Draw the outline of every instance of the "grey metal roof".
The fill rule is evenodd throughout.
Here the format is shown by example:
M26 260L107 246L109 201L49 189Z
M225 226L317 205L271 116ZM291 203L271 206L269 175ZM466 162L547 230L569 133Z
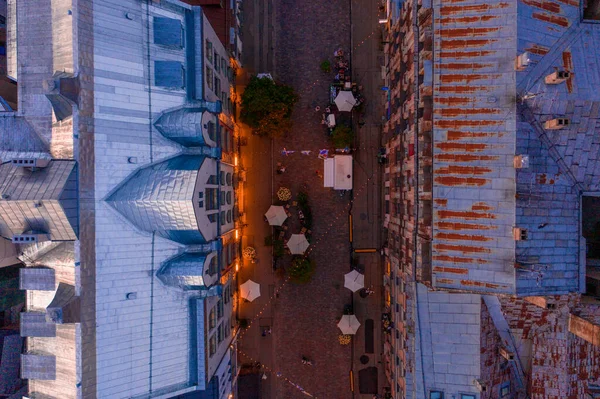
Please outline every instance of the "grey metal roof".
M21 385L19 377L20 354L23 346L23 338L17 334L5 336L3 341L0 365L0 394L11 394L17 391Z
M48 323L46 320L46 314L41 312L22 312L20 319L20 333L22 337L56 337L56 325L53 323Z
M52 240L77 240L78 220L77 179L76 161L62 161L54 160L46 167L32 171L26 168L14 166L10 163L3 163L0 167L0 193L3 197L0 201L0 235L10 238L14 235L30 231L38 231L49 233Z
M149 232L154 232L163 237L185 244L204 243L204 238L199 231L192 201L198 170L207 157L198 155L181 155L137 171L118 188L107 200L109 204L124 216L133 224L142 230Z
M47 266L56 266L60 265L67 266L67 265L72 266L75 261L75 256L74 241L64 242L53 242L47 241L45 242L35 243L23 245L19 245L19 250L20 252L19 259L27 265L32 266L40 265Z
M53 291L55 288L55 270L51 268L28 267L20 269L20 289L25 290L34 290Z
M21 373L21 378L25 379L40 380L56 380L56 357L54 356L43 354L37 354L29 353L21 355L22 366Z
M202 107L184 107L176 110L163 113L154 124L161 134L165 137L185 146L198 146L206 144L202 132L202 122L203 114L206 109Z
M0 161L7 161L16 158L31 156L40 156L49 158L47 145L42 140L34 130L32 126L21 116L7 115L2 115L0 118Z

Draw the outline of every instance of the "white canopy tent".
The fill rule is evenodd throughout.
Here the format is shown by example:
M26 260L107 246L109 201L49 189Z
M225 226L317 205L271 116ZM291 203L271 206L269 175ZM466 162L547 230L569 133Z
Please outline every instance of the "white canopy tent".
M353 181L352 177L353 173L352 164L352 155L336 155L332 158L328 158L324 160L324 187L331 187L337 190L350 190L353 186Z

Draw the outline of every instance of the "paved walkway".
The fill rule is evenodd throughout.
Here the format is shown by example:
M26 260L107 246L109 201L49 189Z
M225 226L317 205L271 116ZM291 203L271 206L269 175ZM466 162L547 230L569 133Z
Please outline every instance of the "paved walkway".
M368 366L377 366L380 352L381 267L378 253L359 256L359 263L365 266L367 285L373 285L377 294L363 300L343 287L343 277L351 268L352 261L348 218L351 206L349 193L342 197L332 189L323 187L323 161L317 158L317 150L331 147L321 122L321 114L314 111L315 105L326 106L328 99L328 88L334 73L322 73L318 65L325 59L333 60L333 51L341 47L346 51L351 49L350 26L350 2L346 0L321 1L317 0L273 0L271 5L265 0L245 3L245 29L254 44L245 48L248 69L243 73L272 72L277 80L290 85L300 94L300 101L293 112L293 131L273 142L244 133L249 139L248 146L242 149L241 166L246 169L245 212L247 226L244 230L243 244L256 246L259 264L245 262L239 276L240 284L250 277L260 283L263 296L252 303L241 304L240 317L251 317L262 311L257 321L240 340L240 363L248 363L250 358L264 363L267 377L263 382L261 398L290 399L307 397L289 382L297 384L315 397L324 399L369 398L358 394L358 370L366 366L357 363L365 348L364 319L375 319L375 353L369 356ZM367 105L357 144L360 149L355 166L354 245L361 248L380 248L379 182L380 178L376 155L379 144L379 116L376 102L382 84L376 80L378 35L372 34L377 28L377 1L369 0L364 4L353 0L354 45L368 37L373 38L355 49L356 56L375 58L366 62L353 56L353 77L364 86ZM270 259L270 248L263 245L264 239L271 231L261 217L273 200L272 187L275 191L281 186L289 187L295 196L301 187L306 186L313 215L311 258L316 261L316 272L311 282L305 285L285 284L276 300L268 301L268 296L284 281L274 276ZM363 323L353 345L341 346L338 342L339 331L336 325L345 305L354 303L357 316ZM271 29L266 21L277 21L272 37L278 42L275 49L257 38ZM282 162L287 168L283 175L274 175L273 163ZM272 334L262 338L260 325L272 325ZM273 66L259 53L267 49L274 60ZM287 158L280 153L283 148L298 151ZM301 363L301 356L309 357L315 365L307 366ZM350 371L354 368L354 395L351 388ZM300 155L299 150L312 150L311 156ZM362 47L366 51L356 53ZM380 386L384 379L380 374Z
M374 367L378 368L378 393L383 394L383 388L387 383L383 369L381 365L383 349L381 325L381 315L384 302L382 284L382 260L379 250L382 246L382 188L384 184L382 180L382 168L378 162L377 156L381 143L381 133L383 110L383 103L381 71L381 65L383 54L381 47L381 30L379 22L378 0L352 0L352 24L353 36L352 69L353 80L363 87L363 94L367 100L364 113L355 118L355 132L357 132L357 146L359 150L354 159L354 187L359 188L352 207L353 223L353 250L368 249L376 249L375 253L364 253L356 256L357 262L365 271L365 285L371 287L376 293L365 299L355 295L354 309L360 320L374 320L374 353L370 354L365 351L365 328L359 329L354 341L354 368L357 378L361 370ZM356 395L357 398L371 399L373 394ZM360 358L364 355L368 356L367 363L361 363Z

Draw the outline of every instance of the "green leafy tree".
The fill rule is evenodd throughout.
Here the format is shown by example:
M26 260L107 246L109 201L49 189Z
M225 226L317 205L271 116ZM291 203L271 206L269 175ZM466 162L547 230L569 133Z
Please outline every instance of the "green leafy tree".
M315 271L315 262L303 256L298 256L293 259L291 268L289 269L289 273L290 279L293 283L300 284L304 284L309 283Z
M343 125L339 125L334 128L331 138L333 145L337 148L344 148L352 146L354 140L354 136L351 128L347 126Z
M283 84L279 84L268 78L261 78L253 77L243 92L241 99L241 120L252 128L255 134L272 137L279 135L291 129L291 115L293 107L298 100L298 97L292 88Z

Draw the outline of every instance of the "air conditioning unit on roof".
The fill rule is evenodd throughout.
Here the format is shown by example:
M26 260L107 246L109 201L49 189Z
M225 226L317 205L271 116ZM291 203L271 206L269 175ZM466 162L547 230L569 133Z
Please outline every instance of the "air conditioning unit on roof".
M49 159L33 158L18 158L11 161L11 162L14 167L38 168L44 168L49 165L50 161Z
M25 234L13 235L12 238L12 243L19 244L24 244L37 243L42 242L49 241L50 239L48 234L39 234L35 233L33 234Z

